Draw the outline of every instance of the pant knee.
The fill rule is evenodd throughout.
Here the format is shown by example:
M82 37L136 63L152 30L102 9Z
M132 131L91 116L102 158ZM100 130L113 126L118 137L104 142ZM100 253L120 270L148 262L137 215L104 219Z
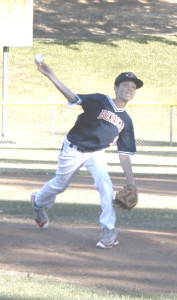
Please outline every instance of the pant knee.
M101 176L97 178L96 179L94 184L95 188L99 191L103 191L107 193L108 191L108 193L112 193L113 189L112 181L110 180L109 175L104 175L106 176Z
M50 186L51 188L59 193L61 193L65 191L68 185L67 183L58 176L57 176L51 181Z

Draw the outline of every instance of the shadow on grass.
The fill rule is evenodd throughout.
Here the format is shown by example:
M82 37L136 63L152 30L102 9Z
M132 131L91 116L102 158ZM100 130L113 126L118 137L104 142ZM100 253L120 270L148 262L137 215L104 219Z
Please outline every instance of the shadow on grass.
M160 36L151 36L147 35L149 36L132 37L127 38L128 42L129 41L135 42L141 44L148 44L150 42L155 42L164 43L164 44L176 46L177 44L177 42L169 40L170 39ZM176 35L175 36L176 38Z
M77 46L84 42L95 44L104 45L116 48L120 46L116 45L118 44L114 42L117 40L111 39L99 38L99 37L97 38L84 39L78 40L80 39L60 40L56 39L52 40L39 40L38 43L44 45L44 46L49 45L56 45L63 46L69 49L76 50L76 51L81 49Z
M123 37L125 38L117 37L113 38L115 39L97 37L97 38L84 39L78 40L80 39L60 40L56 39L52 40L51 39L47 40L39 40L38 43L44 45L44 46L51 45L56 45L63 46L69 49L76 50L76 51L80 50L80 47L76 46L84 42L95 44L104 45L116 48L119 48L119 44L116 42L121 40L141 44L142 44L146 45L151 42L157 42L169 45L177 46L177 42L175 41L170 40L167 38L158 36L154 36L144 35L146 36L134 37Z
M41 5L35 2L34 11L34 38L65 39L82 39L92 38L92 39L105 37L109 38L113 37L138 36L145 34L147 35L154 34L167 34L176 33L176 15L177 7L176 3L167 3L167 1L148 1L144 2L140 1L99 1L84 1L82 4L81 1L61 1L59 6L57 0L51 1L44 1L41 10ZM143 39L137 39L139 43L147 43L147 38ZM158 41L165 43L168 41L162 37ZM153 41L156 37L152 37Z
M177 210L170 209L166 208L159 209L149 208L140 208L136 207L131 212L123 210L120 208L116 208L117 220L117 226L125 228L143 228L165 230L177 230ZM55 223L62 224L87 224L89 225L94 224L98 224L99 216L101 213L101 205L85 204L73 204L55 203L53 209L49 210L48 209L48 213L50 221ZM1 213L1 217L5 217L7 219L15 218L28 219L28 218L32 219L32 211L31 206L29 202L21 201L16 201L0 200ZM176 201L175 197L173 201Z

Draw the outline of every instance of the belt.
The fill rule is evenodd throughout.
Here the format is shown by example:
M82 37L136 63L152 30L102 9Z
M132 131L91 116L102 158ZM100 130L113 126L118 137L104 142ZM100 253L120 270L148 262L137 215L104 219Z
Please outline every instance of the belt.
M92 152L94 151L87 148L80 146L75 145L72 143L70 143L69 146L70 147L77 150L78 151L84 153L88 152Z

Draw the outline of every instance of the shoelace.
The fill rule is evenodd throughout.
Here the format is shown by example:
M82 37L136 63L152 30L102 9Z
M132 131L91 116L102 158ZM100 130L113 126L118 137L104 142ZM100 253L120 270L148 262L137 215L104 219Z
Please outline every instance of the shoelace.
M108 239L111 235L111 231L105 228L104 230L103 228L102 237L103 238Z
M44 209L40 210L35 210L36 213L41 220L46 219L47 219L47 215L45 211L44 210Z

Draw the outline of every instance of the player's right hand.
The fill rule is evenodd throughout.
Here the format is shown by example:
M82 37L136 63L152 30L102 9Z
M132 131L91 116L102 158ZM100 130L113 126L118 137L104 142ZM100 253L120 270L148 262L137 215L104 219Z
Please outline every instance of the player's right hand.
M37 68L39 72L40 72L44 75L48 77L52 74L53 74L52 70L50 69L48 65L43 62L44 63L37 64Z

